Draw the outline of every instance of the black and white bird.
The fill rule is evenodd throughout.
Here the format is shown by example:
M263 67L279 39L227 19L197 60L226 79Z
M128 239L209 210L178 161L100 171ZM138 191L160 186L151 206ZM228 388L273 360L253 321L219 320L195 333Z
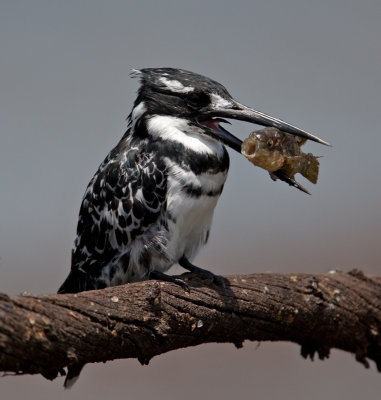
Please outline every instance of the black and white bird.
M233 99L224 86L211 79L182 69L166 68L149 68L133 71L133 75L141 80L138 95L128 119L128 129L118 144L109 153L88 185L81 205L70 273L60 288L58 293L70 293L100 288L153 278L183 282L165 274L170 267L177 263L189 271L202 273L216 280L212 273L190 264L198 251L208 240L214 209L223 189L229 167L229 158L225 145L240 152L242 142L220 125L226 121L221 118L230 118L278 128L283 131L321 143L327 143L303 130L243 105Z
M211 79L185 70L170 68L151 68L134 71L133 76L138 77L141 83L132 111L129 116L127 131L115 148L109 153L88 185L81 204L76 237L72 254L71 272L59 289L59 293L71 293L95 289L153 278L171 281L187 286L183 280L164 274L176 262L187 270L205 275L217 283L221 283L214 274L191 263L198 251L208 240L214 209L223 189L229 167L229 158L225 145L240 152L242 142L220 125L226 121L221 118L230 118L278 128L283 131L325 144L322 140L296 127L245 106L233 99L224 86ZM70 365L64 386L69 387L76 381L83 364Z

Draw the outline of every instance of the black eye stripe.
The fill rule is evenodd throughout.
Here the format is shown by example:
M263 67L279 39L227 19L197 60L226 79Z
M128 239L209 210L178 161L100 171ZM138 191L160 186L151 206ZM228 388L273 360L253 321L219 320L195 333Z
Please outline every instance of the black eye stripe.
M200 93L194 92L190 92L192 93L189 93L186 97L188 101L197 101L199 100L201 96Z
M185 99L189 106L190 106L194 108L201 108L206 106L211 103L210 102L210 98L206 93L202 92L189 92L185 97Z

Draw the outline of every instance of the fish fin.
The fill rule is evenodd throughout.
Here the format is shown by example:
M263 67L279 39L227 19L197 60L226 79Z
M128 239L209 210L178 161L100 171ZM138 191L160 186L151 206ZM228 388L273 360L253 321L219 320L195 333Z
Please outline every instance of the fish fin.
M283 171L282 170L278 170L273 172L269 172L271 179L275 181L279 179L284 182L285 182L291 186L296 188L305 193L310 195L311 193L293 178L288 175Z
M311 183L316 184L318 179L319 170L319 166L320 164L318 160L318 157L315 156L310 153L306 154L305 153L304 159L305 157L305 162L303 163L303 167L300 171L301 175L308 179Z
M306 143L307 139L305 138L292 136L295 137L299 147L303 146Z

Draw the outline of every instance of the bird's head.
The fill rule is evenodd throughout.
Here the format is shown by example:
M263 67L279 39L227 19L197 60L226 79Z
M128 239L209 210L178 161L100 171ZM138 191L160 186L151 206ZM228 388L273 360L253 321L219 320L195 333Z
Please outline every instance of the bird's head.
M186 122L190 127L194 127L195 131L213 138L240 152L242 141L222 127L220 123L227 122L223 118L234 119L277 128L285 132L327 145L328 143L309 133L285 122L248 107L236 101L223 85L209 78L186 70L171 68L147 68L139 70L133 70L132 76L140 78L141 83L138 98L135 104L136 113L140 113L139 106L144 103L144 110L150 115L156 115L172 117Z

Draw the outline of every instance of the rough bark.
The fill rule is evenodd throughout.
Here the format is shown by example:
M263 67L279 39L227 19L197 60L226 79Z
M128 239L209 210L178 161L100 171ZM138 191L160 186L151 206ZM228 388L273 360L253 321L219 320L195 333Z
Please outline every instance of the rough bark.
M356 359L368 367L368 359L374 361L381 371L381 278L364 276L359 270L348 273L333 271L326 274L309 275L305 274L260 274L232 276L225 277L225 288L211 285L191 275L187 275L190 288L189 292L174 284L155 281L149 281L75 294L27 295L15 296L0 295L0 370L23 374L40 374L52 380L67 366L74 363L102 362L118 358L136 358L143 364L147 364L152 357L172 350L210 342L231 342L241 348L244 340L259 341L291 341L300 344L302 356L312 358L316 352L321 359L327 358L332 347L356 354Z

